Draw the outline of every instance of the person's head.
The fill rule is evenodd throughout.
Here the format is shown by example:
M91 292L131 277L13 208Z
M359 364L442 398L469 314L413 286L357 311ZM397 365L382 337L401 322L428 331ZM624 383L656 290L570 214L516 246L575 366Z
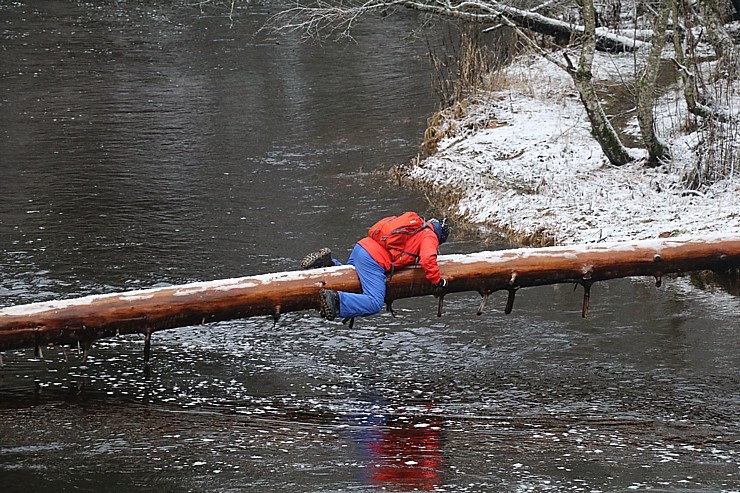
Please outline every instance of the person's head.
M437 219L434 218L429 221L431 223L440 245L446 242L449 236L450 230L449 224L447 224L447 218L443 218L441 222Z

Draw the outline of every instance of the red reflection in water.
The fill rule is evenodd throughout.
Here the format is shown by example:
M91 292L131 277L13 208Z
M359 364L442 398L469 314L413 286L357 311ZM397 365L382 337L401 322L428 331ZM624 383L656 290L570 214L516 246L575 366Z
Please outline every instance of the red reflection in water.
M395 420L389 423L376 424L362 432L360 447L369 463L368 480L374 484L391 486L395 489L406 491L413 490L430 491L441 485L441 474L442 459L440 433L442 428L434 421L414 422Z

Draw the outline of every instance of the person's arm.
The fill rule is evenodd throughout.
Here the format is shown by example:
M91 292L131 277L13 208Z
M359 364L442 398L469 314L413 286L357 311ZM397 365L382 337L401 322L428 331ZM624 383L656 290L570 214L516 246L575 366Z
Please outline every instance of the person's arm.
M439 285L442 279L437 261L437 257L439 244L435 234L432 231L431 235L425 235L421 240L419 252L419 262L425 273L425 277L434 285Z

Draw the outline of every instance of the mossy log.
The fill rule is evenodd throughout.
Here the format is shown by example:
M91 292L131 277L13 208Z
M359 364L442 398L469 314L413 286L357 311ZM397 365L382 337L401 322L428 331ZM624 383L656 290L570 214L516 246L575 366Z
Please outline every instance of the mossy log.
M359 292L360 286L354 268L349 265L304 271L295 271L203 282L15 306L0 309L0 350L30 347L41 348L50 344L79 344L86 348L94 340L120 334L141 333L149 337L155 331L255 316L271 316L277 319L282 313L319 309L318 293L321 288ZM584 317L587 311L589 288L594 282L633 276L653 276L658 280L665 274L704 270L722 271L740 266L740 235L719 235L703 238L671 238L621 243L608 243L562 247L528 248L439 256L441 272L450 281L446 293L475 291L486 297L494 291L509 290L506 312L510 311L514 293L518 288L559 283L577 283L585 286ZM387 303L396 299L431 295L434 291L420 268L408 268L395 273L388 286Z

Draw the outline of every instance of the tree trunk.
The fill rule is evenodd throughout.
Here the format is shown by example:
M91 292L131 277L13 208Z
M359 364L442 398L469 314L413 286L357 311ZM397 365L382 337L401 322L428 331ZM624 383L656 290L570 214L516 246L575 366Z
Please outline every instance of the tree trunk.
M49 344L79 344L86 348L95 340L120 334L142 333L149 337L154 331L254 316L272 316L276 320L285 312L318 309L320 288L359 292L360 288L354 267L344 266L305 271L285 272L251 277L194 283L177 286L22 305L0 309L0 350L28 347L41 348ZM597 281L633 276L654 276L658 279L664 274L710 269L720 271L740 266L740 235L720 235L701 239L673 238L625 243L599 244L565 247L532 248L439 256L440 269L449 282L447 293L475 291L484 296L498 290L508 290L509 296L506 311L510 311L514 292L522 287L561 283L579 283L585 287L584 316L588 308L588 296L590 285ZM386 301L433 294L433 286L427 282L419 267L399 270L389 282Z
M655 127L653 114L656 96L656 82L660 66L661 55L665 42L665 34L668 18L671 11L671 0L665 0L661 5L655 17L653 29L653 37L649 54L644 68L638 82L637 118L641 130L642 140L649 154L648 163L653 166L658 166L670 158L667 147L661 140L657 134Z
M611 164L619 166L629 163L632 159L607 117L600 102L592 81L592 66L596 47L595 34L595 12L593 0L582 0L582 15L584 22L584 32L582 40L582 49L578 67L574 67L568 58L569 72L573 79L592 126L592 134L599 144Z
M682 79L684 96L689 112L705 119L715 119L721 122L726 122L730 120L729 116L715 107L710 107L703 103L704 99L700 93L696 75L699 69L696 64L696 54L691 54L687 57L678 29L674 29L674 45L675 57L673 61ZM689 46L694 46L699 43L693 38L692 21L693 15L686 10L692 8L684 4L684 0L671 0L674 14L673 19L674 25L678 25L681 19L685 19L687 26L686 32Z
M732 76L737 68L737 52L732 38L725 28L721 20L721 16L714 0L698 0L698 4L701 15L703 19L703 23L707 30L711 42L719 59L719 63L717 67L717 78L721 79L726 77L725 72L729 72Z

